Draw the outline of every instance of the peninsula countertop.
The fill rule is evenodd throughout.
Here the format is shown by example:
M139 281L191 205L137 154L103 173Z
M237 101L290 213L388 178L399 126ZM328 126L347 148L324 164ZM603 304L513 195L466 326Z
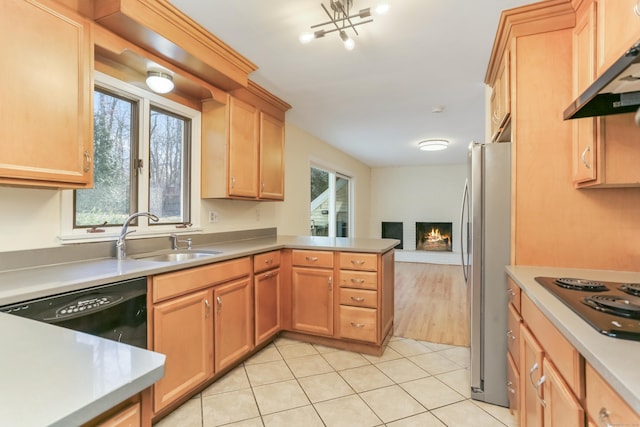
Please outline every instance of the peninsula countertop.
M640 371L637 366L640 355L640 342L609 337L599 333L557 298L535 281L535 277L541 276L552 277L572 277L596 280L617 282L640 283L640 273L634 272L523 266L507 266L506 270L508 274L584 358L636 412L640 414Z
M3 344L0 348L0 393L2 400L0 414L0 425L16 427L68 426L81 425L121 402L147 388L160 379L164 373L165 356L161 354L87 334L7 314L0 313L0 334Z

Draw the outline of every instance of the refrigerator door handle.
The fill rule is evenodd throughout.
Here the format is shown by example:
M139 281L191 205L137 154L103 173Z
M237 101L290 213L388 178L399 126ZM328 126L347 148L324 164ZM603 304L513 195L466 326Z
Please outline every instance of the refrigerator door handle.
M467 179L464 187L462 205L460 219L460 237L461 259L462 268L465 281L468 285L469 273L468 268L468 263L469 262L465 262L465 251L467 255L467 261L469 260L469 234L468 236L469 230L467 226L467 244L465 247L464 240L464 234L463 234L465 223L465 211L466 209L468 219L469 201L469 184Z

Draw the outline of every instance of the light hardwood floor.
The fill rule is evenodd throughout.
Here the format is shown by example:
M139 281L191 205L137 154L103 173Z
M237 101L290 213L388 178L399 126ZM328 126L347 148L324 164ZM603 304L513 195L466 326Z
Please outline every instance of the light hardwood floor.
M463 346L469 346L470 342L469 307L469 293L460 266L453 265L395 262L395 300L394 335L409 338L439 343Z

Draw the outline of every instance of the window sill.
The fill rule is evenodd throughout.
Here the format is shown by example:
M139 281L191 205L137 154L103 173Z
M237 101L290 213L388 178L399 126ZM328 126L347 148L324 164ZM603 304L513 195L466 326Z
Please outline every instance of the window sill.
M115 241L120 235L120 230L118 227L117 231L108 229L103 232L93 233L88 233L79 231L75 233L60 235L57 237L63 245L67 244L88 243L111 241ZM183 235L201 233L204 229L200 227L179 228L167 227L169 226L151 230L140 231L133 227L129 227L128 231L136 230L136 232L128 235L126 240L134 240L155 237L169 236L171 234Z

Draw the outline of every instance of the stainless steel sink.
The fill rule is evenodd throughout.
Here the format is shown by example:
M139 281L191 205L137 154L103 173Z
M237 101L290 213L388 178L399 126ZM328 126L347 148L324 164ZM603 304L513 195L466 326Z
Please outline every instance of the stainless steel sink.
M138 254L132 256L131 258L148 261L169 262L178 262L211 257L220 254L220 251L200 250L196 249L188 250L174 250L162 252L157 252Z

